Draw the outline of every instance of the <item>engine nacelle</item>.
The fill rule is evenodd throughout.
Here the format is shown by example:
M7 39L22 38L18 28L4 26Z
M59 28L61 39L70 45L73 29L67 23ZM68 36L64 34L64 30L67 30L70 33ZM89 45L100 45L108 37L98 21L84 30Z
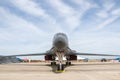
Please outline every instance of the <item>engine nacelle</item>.
M77 60L77 56L75 55L70 55L69 58L69 60Z
M53 56L51 55L46 55L45 58L45 60L54 60Z

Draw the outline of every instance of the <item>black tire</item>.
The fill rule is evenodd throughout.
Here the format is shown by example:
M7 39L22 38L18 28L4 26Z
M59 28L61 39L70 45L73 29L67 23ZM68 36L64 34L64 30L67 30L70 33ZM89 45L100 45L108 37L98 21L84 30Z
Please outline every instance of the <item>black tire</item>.
M62 66L62 70L64 70L64 65L60 65Z
M53 62L51 62L51 67L53 64Z
M57 65L57 69L58 71L62 70L63 72L64 68L64 65L57 64L59 65ZM61 68L61 69L60 70L60 68Z
M54 65L56 65L56 62L53 62Z
M69 62L69 65L71 65L71 62Z
M66 65L71 65L71 62L66 62Z
M66 62L66 65L69 65L69 62Z
M58 63L57 68L58 72L60 69L60 65Z
M51 65L56 65L56 62L51 62Z

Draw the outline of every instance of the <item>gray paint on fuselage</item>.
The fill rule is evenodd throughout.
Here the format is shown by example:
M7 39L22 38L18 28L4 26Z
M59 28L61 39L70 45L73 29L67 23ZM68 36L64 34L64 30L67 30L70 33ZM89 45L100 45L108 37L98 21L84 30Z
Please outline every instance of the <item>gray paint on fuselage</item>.
M67 36L63 33L59 33L55 34L55 35L53 39L53 47L54 47L59 50L62 49L64 49L68 47L68 40Z

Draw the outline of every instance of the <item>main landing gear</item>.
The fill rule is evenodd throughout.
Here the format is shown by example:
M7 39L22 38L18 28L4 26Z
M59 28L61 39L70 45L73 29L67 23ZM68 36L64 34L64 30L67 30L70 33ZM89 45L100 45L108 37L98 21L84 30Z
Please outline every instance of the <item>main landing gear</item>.
M56 62L51 62L51 66L56 65Z
M67 66L71 65L71 62L66 62L66 66Z

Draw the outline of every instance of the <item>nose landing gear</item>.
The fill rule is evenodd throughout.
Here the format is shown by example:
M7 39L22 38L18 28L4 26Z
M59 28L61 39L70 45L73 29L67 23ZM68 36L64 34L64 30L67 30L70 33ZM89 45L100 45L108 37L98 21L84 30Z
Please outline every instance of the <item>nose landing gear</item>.
M58 58L58 63L57 67L56 72L64 72L64 65L62 64L63 60L64 54L63 52L57 52L56 54Z
M64 72L64 65L60 63L60 64L57 65L57 69L56 72Z
M57 70L60 71L64 70L64 65L62 64L58 64L57 66Z

